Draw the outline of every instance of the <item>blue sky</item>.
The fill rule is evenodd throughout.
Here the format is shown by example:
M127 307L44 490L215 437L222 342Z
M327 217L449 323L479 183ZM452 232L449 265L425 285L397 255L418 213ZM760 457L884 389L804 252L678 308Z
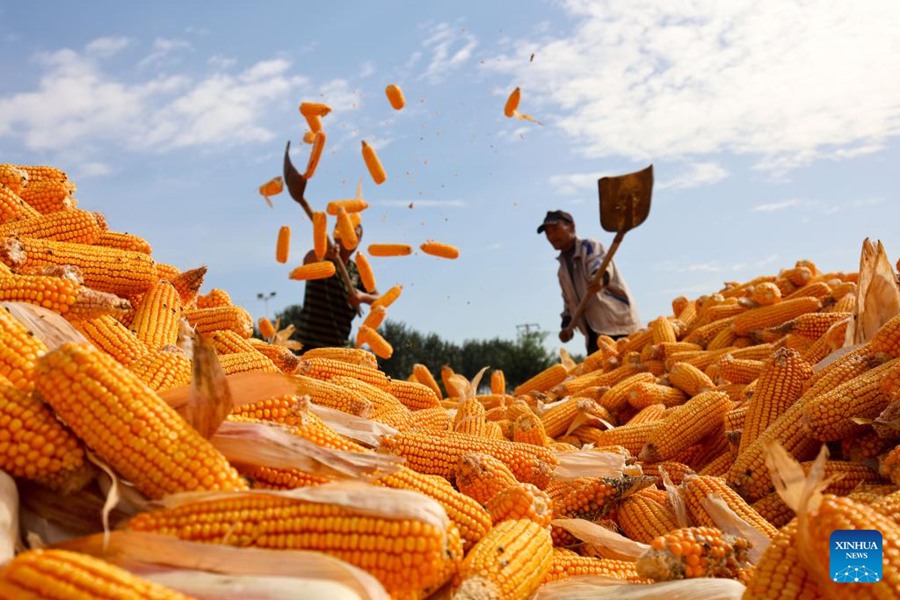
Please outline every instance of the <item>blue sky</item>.
M137 233L152 243L156 259L185 268L208 266L205 290L221 286L257 318L265 312L257 293L277 292L268 305L270 314L302 299L302 284L286 278L311 245L311 227L299 207L282 193L269 209L256 189L280 171L285 142L291 140L295 164L305 165L309 147L301 142L306 126L297 109L301 101L327 102L334 110L323 122L329 141L306 196L320 210L328 200L352 197L359 179L368 202L363 243L444 241L462 249L455 262L424 255L371 259L380 288L405 285L387 317L453 341L515 337L518 325L533 324L550 333L546 343L555 349L560 303L554 251L536 229L547 209L562 208L575 215L578 233L609 244L614 236L600 229L596 179L654 165L656 181L650 218L626 236L616 260L637 301L643 322L669 312L672 298L712 293L726 281L742 281L810 260L826 271L856 271L863 238L881 239L893 262L900 251L897 191L900 160L900 8L894 0L820 3L790 0L707 2L372 2L1 2L0 7L0 162L50 164L65 169L78 188L79 207L104 212L112 229ZM389 178L378 187L369 179L359 152L363 138L377 149ZM543 121L544 126L503 117L504 100L516 85L522 88L521 110ZM293 227L292 260L283 266L274 260L275 237L281 224ZM383 93L388 83L400 84L408 101L404 111L392 111ZM583 352L581 336L566 347Z

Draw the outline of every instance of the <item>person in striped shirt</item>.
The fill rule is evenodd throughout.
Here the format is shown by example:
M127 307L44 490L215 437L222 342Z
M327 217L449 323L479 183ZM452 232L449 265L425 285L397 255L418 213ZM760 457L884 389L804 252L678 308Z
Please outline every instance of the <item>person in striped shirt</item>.
M325 259L342 261L356 290L355 297L347 288L339 273L325 279L311 280L305 282L304 299L296 335L296 339L302 343L302 351L324 347L345 347L350 345L349 338L354 318L359 314L358 308L360 303L370 304L377 298L378 294L367 293L362 286L356 264L352 257L356 249L348 250L341 244L338 232L334 230L335 248L330 255L326 255ZM319 260L311 249L304 258L304 265ZM362 224L357 224L356 229L357 238L362 239Z

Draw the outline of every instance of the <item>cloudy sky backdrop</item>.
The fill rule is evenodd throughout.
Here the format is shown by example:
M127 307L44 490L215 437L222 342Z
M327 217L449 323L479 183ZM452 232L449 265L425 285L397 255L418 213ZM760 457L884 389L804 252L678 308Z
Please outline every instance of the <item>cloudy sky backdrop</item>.
M112 229L137 233L151 242L156 259L185 268L209 266L206 288L222 287L257 318L267 310L256 294L277 292L267 305L270 315L301 300L303 284L286 278L311 244L311 225L284 193L268 208L256 189L279 172L287 140L300 167L307 161L299 102L324 101L335 109L323 122L329 141L306 197L320 210L328 200L352 197L361 178L367 202L364 243L443 241L460 246L461 258L451 262L424 255L372 260L381 289L400 282L405 290L388 317L453 341L516 336L519 326L530 324L550 333L546 343L555 348L560 302L553 249L535 229L548 209L563 208L576 216L578 233L609 244L613 235L600 229L596 179L654 165L656 180L650 218L626 237L617 258L645 321L669 312L672 298L714 292L726 281L742 281L810 259L826 271L856 270L863 238L882 239L892 260L900 254L898 175L900 171L900 9L894 0L822 3L805 0L663 1L411 2L180 2L124 3L112 1L24 3L0 0L0 162L50 164L65 169L78 186L79 206L105 213ZM359 151L363 138L377 148L389 179L379 187L368 178ZM292 260L285 266L274 261L275 236L280 225L293 226ZM516 85L522 88L521 108L544 125L506 118L502 111L507 96ZM404 111L392 111L383 93L388 83L400 84L408 101ZM568 350L582 352L580 336Z

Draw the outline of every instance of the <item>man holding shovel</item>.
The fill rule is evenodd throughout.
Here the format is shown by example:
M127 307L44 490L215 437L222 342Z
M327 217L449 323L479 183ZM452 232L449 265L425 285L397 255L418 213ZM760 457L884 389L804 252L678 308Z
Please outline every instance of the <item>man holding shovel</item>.
M558 258L559 264L558 277L564 303L559 339L566 344L573 336L573 328L577 328L586 338L586 347L588 355L597 349L597 339L601 334L615 339L625 336L640 328L640 321L635 303L621 275L613 262L609 261L601 280L602 287L586 300L580 316L573 324L573 316L578 314L578 307L602 265L606 251L603 245L594 239L576 237L574 218L570 213L560 210L547 211L542 223L537 229L537 233L544 233L548 241L559 253Z

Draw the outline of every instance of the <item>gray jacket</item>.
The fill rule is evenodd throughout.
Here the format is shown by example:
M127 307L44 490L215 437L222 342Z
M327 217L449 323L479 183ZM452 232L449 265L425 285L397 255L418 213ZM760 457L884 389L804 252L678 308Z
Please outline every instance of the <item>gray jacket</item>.
M575 325L582 334L586 334L586 326L598 334L613 335L626 335L640 328L640 320L633 297L612 260L606 270L609 275L609 283L588 302L582 317ZM564 323L568 322L605 256L605 248L597 240L576 238L571 277L562 253L557 257L560 264L558 272L558 276L564 303L564 310L561 316Z

